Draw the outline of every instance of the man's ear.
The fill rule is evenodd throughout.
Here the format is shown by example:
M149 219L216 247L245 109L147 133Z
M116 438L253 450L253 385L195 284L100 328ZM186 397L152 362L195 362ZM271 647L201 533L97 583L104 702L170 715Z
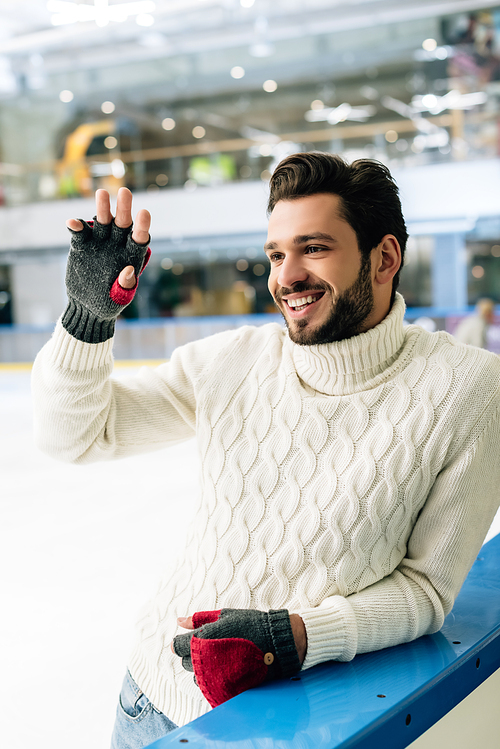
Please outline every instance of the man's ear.
M374 274L374 281L382 285L392 282L393 278L401 266L401 249L398 241L394 235L388 234L383 237L381 241L373 251L372 266Z

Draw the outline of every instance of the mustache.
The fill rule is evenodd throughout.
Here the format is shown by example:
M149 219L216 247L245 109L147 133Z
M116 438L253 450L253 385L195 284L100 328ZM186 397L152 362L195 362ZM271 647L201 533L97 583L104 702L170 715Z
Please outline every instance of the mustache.
M316 283L313 285L302 282L298 282L292 287L280 287L275 294L276 301L282 301L284 296L294 293L321 291L326 292L330 290L330 286L326 284L322 284Z

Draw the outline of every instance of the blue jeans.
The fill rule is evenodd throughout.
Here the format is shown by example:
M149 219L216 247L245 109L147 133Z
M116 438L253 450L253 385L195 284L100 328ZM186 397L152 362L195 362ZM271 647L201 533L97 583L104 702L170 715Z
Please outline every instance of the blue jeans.
M162 713L156 709L140 689L127 670L122 686L117 709L116 719L111 741L111 749L142 749L156 740L164 736L178 727Z

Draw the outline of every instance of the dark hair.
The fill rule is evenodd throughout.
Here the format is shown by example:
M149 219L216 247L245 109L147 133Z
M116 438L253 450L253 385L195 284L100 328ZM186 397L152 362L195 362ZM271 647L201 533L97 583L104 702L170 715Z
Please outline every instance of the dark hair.
M323 152L296 153L285 158L276 168L270 180L270 194L268 204L268 213L272 212L277 202L318 194L331 193L340 196L341 217L355 230L359 248L363 258L367 258L386 234L393 234L400 244L402 258L401 267L393 278L392 297L393 301L399 281L408 235L400 203L398 187L386 166L374 160L359 159L349 164L339 156Z

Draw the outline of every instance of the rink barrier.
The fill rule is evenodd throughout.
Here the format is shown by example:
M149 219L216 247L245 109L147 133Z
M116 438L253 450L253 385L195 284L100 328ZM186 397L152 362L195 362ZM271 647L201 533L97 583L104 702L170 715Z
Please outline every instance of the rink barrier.
M137 320L121 320L117 321L114 345L114 354L117 360L167 360L176 348L186 343L206 337L226 330L235 329L244 325L261 325L271 322L283 322L279 314L252 314L223 316L143 319ZM37 353L52 335L54 323L42 326L26 325L0 325L0 363L21 363L33 361ZM427 308L408 308L406 312L406 321L411 322L419 319L432 318L438 329L452 330L458 319L471 312L473 308L459 310L447 308L431 307ZM500 326L498 330L497 340L493 341L500 354Z
M498 746L499 720L497 708L500 670L500 534L484 545L460 592L453 609L439 632L396 647L357 656L349 663L330 662L310 669L289 680L272 682L242 694L150 745L148 749L166 749L181 745L219 749L401 749L416 741L416 747L451 747L476 746L487 749ZM476 720L479 727L471 744L464 735L471 726L471 720ZM433 732L446 722L447 735L444 744ZM475 701L473 713L465 711L469 700ZM483 696L490 693L490 703Z
M114 369L138 368L142 366L154 367L158 366L166 361L165 359L150 359L144 360L129 359L127 360L114 360ZM34 362L19 362L17 363L0 363L0 372L5 371L31 371Z
M246 315L149 319L133 320L121 320L117 322L113 349L116 360L164 360L169 358L174 350L182 345L217 333L247 325L261 325L271 322L281 322L281 317L276 314L254 314ZM42 326L24 325L0 326L0 363L21 363L33 361L40 349L50 338L54 329L54 323Z
M32 362L8 362L6 363L0 363L0 371L31 371L33 364Z

